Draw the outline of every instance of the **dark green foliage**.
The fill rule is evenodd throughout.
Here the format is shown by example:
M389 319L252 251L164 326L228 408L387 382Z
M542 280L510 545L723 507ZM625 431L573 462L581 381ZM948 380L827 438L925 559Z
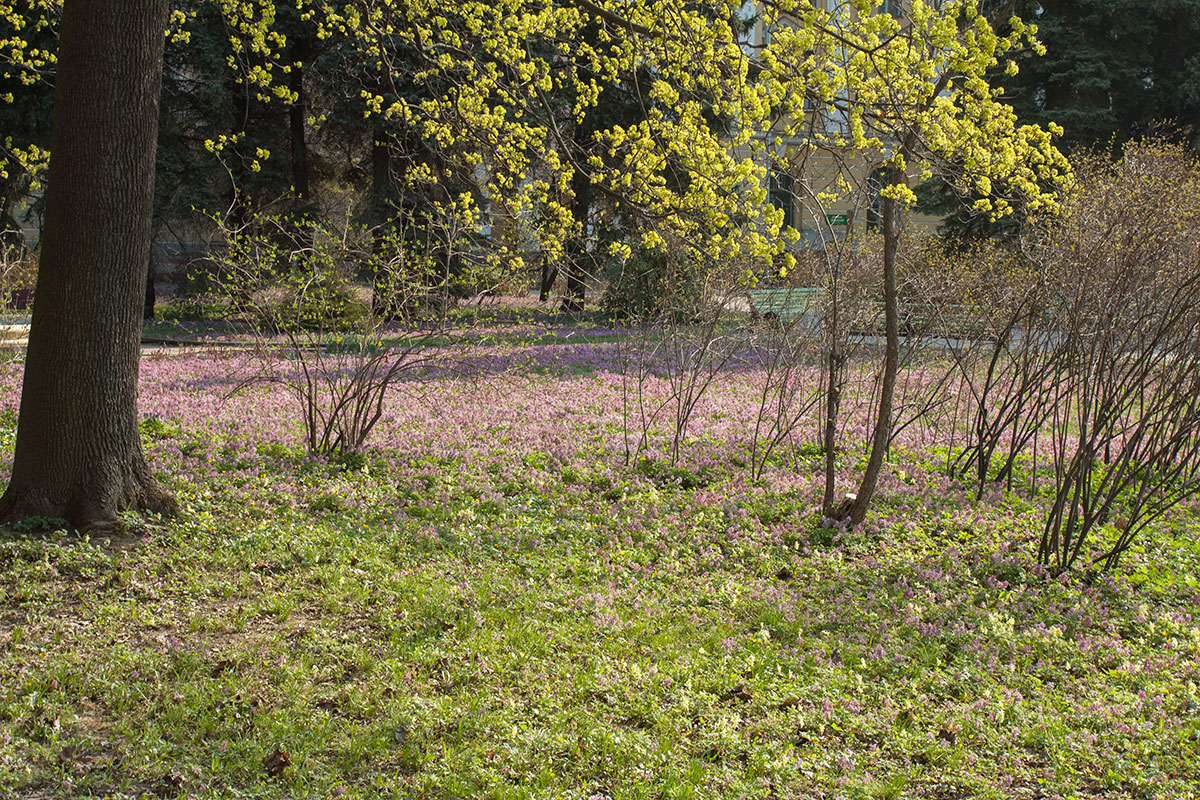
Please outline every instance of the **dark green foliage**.
M1021 0L1013 6L1000 4L998 18L1011 12L1035 26L1047 52L1040 56L1028 50L1017 58L1019 72L1014 77L997 72L991 83L1004 89L1003 99L1014 107L1022 123L1045 125L1053 121L1065 129L1059 145L1066 151L1108 150L1117 158L1126 142L1151 136L1183 140L1200 151L1200 15L1200 0ZM1021 211L997 223L969 210L970 204L936 178L918 188L921 211L943 218L942 228L955 248L961 242L982 237L1010 239L1020 231L1025 216Z
M630 259L623 261L613 261L608 270L608 283L603 299L604 309L620 316L639 317L649 315L657 311L662 301L662 286L668 273L668 257L664 254L638 248Z
M637 463L637 472L650 480L657 486L661 488L675 488L687 490L705 487L714 482L717 478L713 470L708 468L692 469L656 459L644 458Z
M996 79L1024 121L1032 123L1056 122L1064 126L1067 147L1103 147L1148 135L1164 123L1181 129L1200 126L1200 50L1196 45L1200 32L1200 0L1029 0L1021 0L1015 9L1019 17L1038 26L1038 35L1047 48L1045 57L1030 53L1020 60L1020 74Z
M634 318L648 318L665 314L685 317L700 304L703 293L702 276L698 268L693 268L668 253L638 247L628 260L612 260L608 269L608 283L602 302L605 310L619 316Z

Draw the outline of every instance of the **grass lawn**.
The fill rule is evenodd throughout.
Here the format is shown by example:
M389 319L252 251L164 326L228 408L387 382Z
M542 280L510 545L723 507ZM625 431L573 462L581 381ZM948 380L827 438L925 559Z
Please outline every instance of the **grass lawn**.
M849 530L823 528L818 510L821 480L804 448L751 481L744 463L757 400L753 369L720 376L702 401L680 465L668 465L657 438L638 465L625 466L621 383L611 334L541 335L525 349L505 339L505 369L471 376L453 373L396 391L365 455L326 461L307 458L287 395L265 388L229 397L242 356L219 353L149 359L143 365L142 407L147 454L186 509L175 522L129 518L129 537L94 541L49 529L0 532L0 798L168 797L622 798L1179 798L1200 794L1200 509L1186 506L1157 526L1113 575L1053 578L1034 564L1041 500L989 491L980 501L941 473L944 453L933 440L899 442L867 523ZM0 451L10 460L21 368L7 364L0 375ZM859 453L846 454L847 482Z

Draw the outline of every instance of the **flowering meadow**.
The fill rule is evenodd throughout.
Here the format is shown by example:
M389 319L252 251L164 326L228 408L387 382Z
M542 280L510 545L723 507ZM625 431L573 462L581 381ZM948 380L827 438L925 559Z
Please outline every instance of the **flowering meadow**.
M255 357L234 347L145 355L140 402L146 455L185 509L175 521L127 517L129 537L96 540L56 530L55 520L37 520L0 536L0 798L284 797L513 798L1175 798L1200 796L1200 509L1184 505L1157 522L1111 572L1049 573L1035 562L1045 499L1016 486L960 486L944 469L952 443L943 424L909 424L895 439L871 514L856 528L824 525L818 420L803 420L754 477L752 445L765 373L753 358L729 361L697 399L676 460L670 456L669 379L652 373L630 391L629 331L526 319L493 323L449 364L397 382L364 451L323 459L308 455L293 398L277 386L241 385ZM869 392L848 403L841 481L849 492L862 459ZM0 459L11 459L22 367L15 361L0 366ZM918 364L904 376L908 388L929 380Z

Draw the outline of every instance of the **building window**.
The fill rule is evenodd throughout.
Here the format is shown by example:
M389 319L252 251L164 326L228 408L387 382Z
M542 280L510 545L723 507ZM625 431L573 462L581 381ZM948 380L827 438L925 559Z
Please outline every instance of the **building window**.
M794 225L794 180L792 176L784 172L773 170L770 177L769 188L769 201L771 205L783 212L783 227Z
M887 182L887 171L883 168L878 168L872 172L868 178L868 201L866 209L866 225L868 230L875 231L882 231L883 213L883 203L882 190Z
M902 18L903 14L902 3L898 0L881 0L879 8L880 13L889 15L897 19Z

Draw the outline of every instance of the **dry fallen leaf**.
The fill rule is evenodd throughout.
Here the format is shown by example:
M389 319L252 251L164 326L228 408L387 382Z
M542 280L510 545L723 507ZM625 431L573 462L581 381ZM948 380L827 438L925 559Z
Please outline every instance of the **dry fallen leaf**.
M278 777L282 775L284 771L291 763L290 756L281 748L276 747L264 760L264 769L269 776Z
M733 699L737 699L743 701L748 701L752 698L752 694L745 688L744 684L739 684L719 697L719 702L724 702Z

